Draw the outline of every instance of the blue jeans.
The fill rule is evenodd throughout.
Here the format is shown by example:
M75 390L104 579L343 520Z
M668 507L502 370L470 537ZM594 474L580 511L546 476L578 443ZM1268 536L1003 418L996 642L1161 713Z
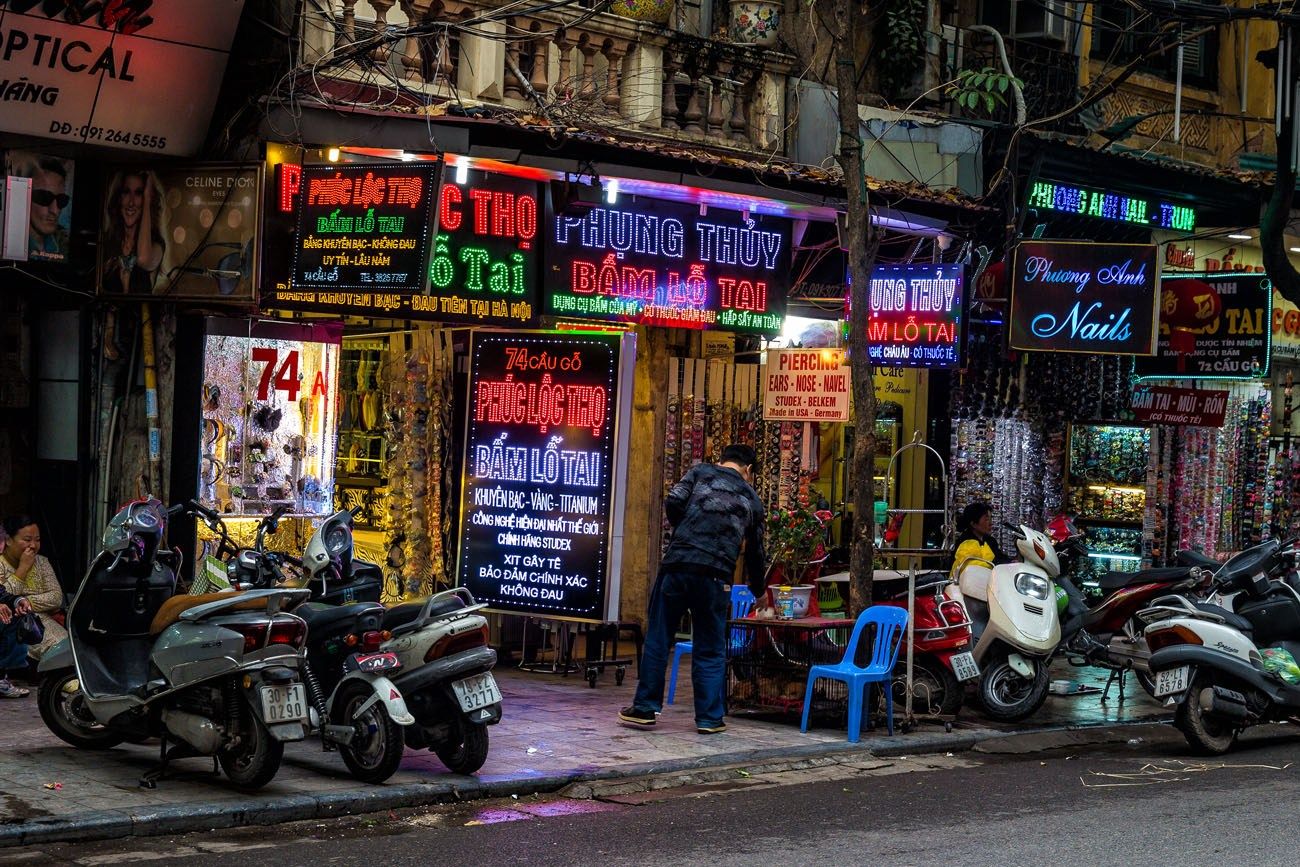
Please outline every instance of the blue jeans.
M693 625L691 671L697 726L715 726L721 724L724 715L725 657L726 622L730 607L730 590L724 581L698 574L670 571L668 566L658 576L649 604L647 629L639 668L639 681L633 704L634 709L659 713L663 707L665 676L669 655L676 640L675 634L684 614L690 611Z
M7 625L0 625L0 679L5 676L6 671L24 669L27 665L27 654L28 646L19 642L17 637L18 627L14 621Z

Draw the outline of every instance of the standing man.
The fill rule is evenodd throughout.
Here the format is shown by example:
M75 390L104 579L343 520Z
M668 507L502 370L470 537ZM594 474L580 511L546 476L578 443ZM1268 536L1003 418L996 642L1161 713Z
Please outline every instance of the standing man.
M686 610L692 614L692 678L697 732L704 734L724 732L725 638L730 606L730 585L743 543L747 581L757 595L765 584L764 508L752 485L757 461L753 448L735 443L724 448L719 464L696 464L670 491L665 502L665 512L674 532L661 564L649 605L647 630L639 668L639 681L633 704L618 715L622 723L641 728L652 728L663 703L665 672L675 633Z

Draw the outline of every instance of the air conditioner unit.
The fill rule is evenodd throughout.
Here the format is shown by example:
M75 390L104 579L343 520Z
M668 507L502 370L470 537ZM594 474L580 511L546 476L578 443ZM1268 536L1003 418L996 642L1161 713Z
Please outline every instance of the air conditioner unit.
M1019 39L1030 39L1064 45L1068 41L1071 21L1078 13L1077 4L1066 0L1013 0L1011 6L1009 35Z

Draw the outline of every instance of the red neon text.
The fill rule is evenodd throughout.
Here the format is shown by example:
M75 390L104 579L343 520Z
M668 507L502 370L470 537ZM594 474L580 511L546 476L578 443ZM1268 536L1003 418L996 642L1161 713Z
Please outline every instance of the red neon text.
M868 327L869 340L874 343L915 343L919 342L938 343L953 343L955 336L955 324L948 322L917 322L914 317L908 317L905 323L883 321L873 318Z
M472 204L473 233L480 236L491 236L529 241L536 236L538 207L536 197L505 192L471 189L468 194ZM464 195L459 187L453 184L444 184L440 192L439 213L441 228L454 233L462 226L465 216L463 209Z
M302 166L294 163L281 163L277 167L279 173L278 180L278 202L279 210L283 213L294 213L294 202L301 186Z
M309 205L372 207L378 205L405 205L411 208L418 208L423 194L424 180L421 176L401 177L377 177L371 172L367 172L363 178L349 178L340 173L328 178L309 178L307 195Z
M607 395L604 386L553 383L550 374L544 374L539 382L516 381L512 373L503 380L479 380L475 404L475 421L493 424L535 425L543 435L553 427L565 426L591 429L593 435L600 436L607 417Z

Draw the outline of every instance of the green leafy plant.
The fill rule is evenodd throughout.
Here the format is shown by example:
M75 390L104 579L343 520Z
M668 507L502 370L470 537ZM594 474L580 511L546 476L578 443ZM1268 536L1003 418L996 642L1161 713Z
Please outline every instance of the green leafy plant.
M1007 105L1007 93L1012 87L1023 88L1023 83L1020 79L991 67L986 67L980 70L963 69L958 74L956 79L946 88L945 93L961 107L973 112L982 112L991 115L998 107Z
M793 509L776 509L768 515L766 546L771 555L774 568L780 568L785 581L797 584L810 561L819 556L825 541L825 531L823 522L811 507L800 506Z
M926 0L885 0L881 28L879 73L882 87L886 94L895 97L907 89L924 63L925 53L925 37L924 26L926 14Z

